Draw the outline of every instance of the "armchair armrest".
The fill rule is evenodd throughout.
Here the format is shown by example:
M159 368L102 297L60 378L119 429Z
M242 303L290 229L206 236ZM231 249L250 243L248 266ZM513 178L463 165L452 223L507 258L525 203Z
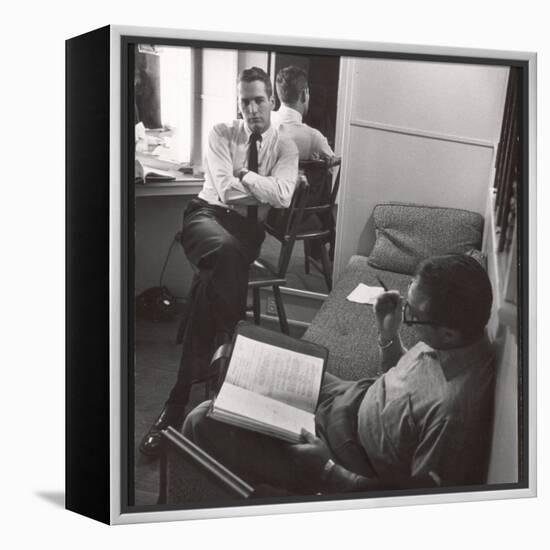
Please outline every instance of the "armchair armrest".
M249 498L255 489L198 446L172 427L162 431L164 446L161 463L159 503L172 503L176 500L186 501L207 499L213 496L235 498ZM191 490L191 495L176 495L172 494L175 489L177 478L181 478L183 471L188 472L192 469L192 474L186 480L185 490ZM191 479L195 480L196 489L191 488Z

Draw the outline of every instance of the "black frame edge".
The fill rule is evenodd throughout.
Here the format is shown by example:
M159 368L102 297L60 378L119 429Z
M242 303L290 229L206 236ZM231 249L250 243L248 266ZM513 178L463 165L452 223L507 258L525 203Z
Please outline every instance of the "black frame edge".
M66 41L66 319L66 385L65 389L66 411L66 508L104 523L110 523L110 487L109 310L109 170L110 62L110 27L106 26Z

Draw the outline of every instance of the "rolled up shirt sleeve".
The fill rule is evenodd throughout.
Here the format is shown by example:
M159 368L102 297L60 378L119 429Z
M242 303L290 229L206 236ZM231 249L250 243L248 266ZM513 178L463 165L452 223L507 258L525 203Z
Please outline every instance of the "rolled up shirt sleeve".
M230 149L230 138L223 133L227 131L224 126L219 125L213 127L209 135L206 157L206 164L210 181L214 187L219 197L224 203L228 203L243 199L250 197L250 193L243 185L239 179L234 173L234 167Z
M277 143L277 159L268 176L264 176L250 171L242 178L243 187L249 191L260 203L266 203L275 208L289 208L296 183L298 172L298 164L299 158L298 151L295 145L291 140L280 138Z
M313 135L312 144L312 149L313 153L321 158L332 158L334 155L334 153L329 145L326 137L319 131L315 131Z

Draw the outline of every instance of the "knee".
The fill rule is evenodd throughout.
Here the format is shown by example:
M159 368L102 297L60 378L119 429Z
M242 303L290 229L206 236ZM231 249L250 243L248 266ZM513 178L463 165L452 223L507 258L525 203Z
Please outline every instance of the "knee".
M184 422L182 430L183 435L188 439L200 445L201 435L204 428L204 424L206 423L208 410L211 402L207 400L207 402L202 403L193 409L187 416Z
M216 269L220 269L224 270L228 267L237 265L242 258L244 260L240 246L237 240L232 236L228 234L223 236L217 235L210 243L206 243L205 249L197 262L198 268Z
M232 273L234 277L239 277L248 272L249 261L244 250L236 239L230 236L222 241L221 241L212 256L211 266L219 273L221 273L226 277L228 272Z
M215 252L216 257L218 261L222 261L226 260L233 261L241 255L241 249L239 244L236 238L231 235L227 234L220 238L217 246Z

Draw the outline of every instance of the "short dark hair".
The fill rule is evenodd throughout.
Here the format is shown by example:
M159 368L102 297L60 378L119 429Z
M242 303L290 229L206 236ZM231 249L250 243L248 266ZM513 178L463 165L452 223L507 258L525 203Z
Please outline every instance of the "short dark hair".
M288 66L279 71L276 77L276 86L279 97L282 102L292 104L298 101L300 95L308 86L308 77L306 72L301 68L294 66Z
M260 81L264 83L265 89L268 97L271 97L273 94L273 89L271 81L269 75L262 69L258 67L254 66L247 69L243 69L240 73L238 77L238 82L247 82Z
M421 261L416 270L419 289L428 296L428 314L430 318L442 325L459 331L465 343L470 343L482 336L490 316L493 297L491 284L487 272L478 261L471 256L462 254L437 256Z

